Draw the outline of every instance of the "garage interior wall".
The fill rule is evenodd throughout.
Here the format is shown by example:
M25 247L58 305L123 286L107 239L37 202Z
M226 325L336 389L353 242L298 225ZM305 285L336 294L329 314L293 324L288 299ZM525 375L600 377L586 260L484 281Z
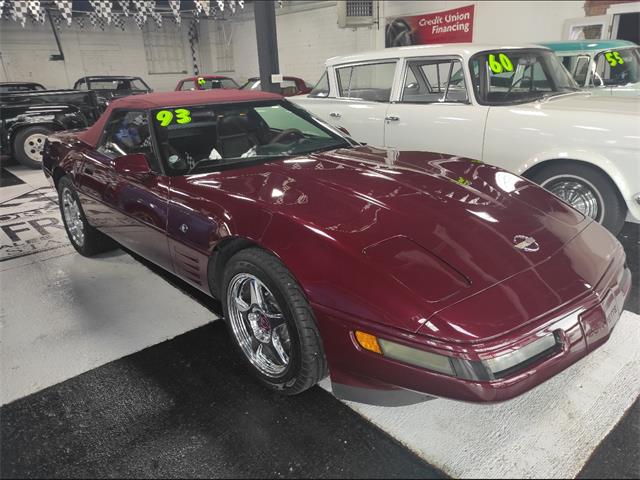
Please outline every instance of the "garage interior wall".
M474 43L519 43L560 39L564 20L585 15L585 1L502 2L498 1L471 2L467 1L378 1L380 25L356 28L339 28L337 24L337 3L329 1L290 1L276 11L280 67L281 73L301 77L313 84L321 75L325 60L330 57L383 48L385 17L426 13L475 4ZM183 21L180 29L167 19L159 31L150 19L142 32L129 17L125 32L113 26L106 26L104 31L94 29L87 20L83 31L75 23L70 27L64 25L58 30L66 61L49 61L49 56L58 52L50 24L36 25L29 21L24 29L16 22L6 19L0 21L0 51L2 63L0 81L37 81L51 88L69 88L77 78L87 75L117 74L142 76L155 90L172 90L178 79L193 73L193 63L187 35L189 21ZM252 5L248 2L244 11L225 21L203 19L199 25L198 61L201 73L225 72L240 82L258 74L257 49ZM531 20L526 22L517 21L518 17Z

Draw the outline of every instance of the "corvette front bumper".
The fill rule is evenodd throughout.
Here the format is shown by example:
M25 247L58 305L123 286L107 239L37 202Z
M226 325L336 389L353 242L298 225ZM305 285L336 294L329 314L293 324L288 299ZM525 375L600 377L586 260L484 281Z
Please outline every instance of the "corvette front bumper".
M499 402L513 398L535 387L568 367L607 341L620 316L624 302L631 288L631 274L625 263L624 253L619 251L600 280L587 295L536 321L535 325L529 324L517 331L489 342L472 344L450 344L384 327L373 327L341 318L337 313L315 306L322 319L320 323L323 338L335 339L326 355L329 360L333 392L338 398L365 403L389 406L405 405L439 397L471 402ZM358 329L365 329L374 335L417 349L475 361L512 352L520 346L530 343L532 338L554 334L559 340L557 349L534 361L523 363L522 368L516 368L503 378L490 381L473 381L439 373L396 361L362 349L355 340L353 332Z

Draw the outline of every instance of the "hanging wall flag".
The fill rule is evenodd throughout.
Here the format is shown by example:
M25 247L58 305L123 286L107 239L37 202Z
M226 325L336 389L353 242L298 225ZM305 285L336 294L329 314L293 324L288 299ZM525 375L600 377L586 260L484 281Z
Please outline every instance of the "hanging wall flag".
M61 12L62 16L66 21L69 26L72 22L72 0L54 0L54 2L60 12Z
M180 9L180 0L169 0L169 4L172 12L174 16L174 19L177 24L181 24Z
M89 0L90 4L94 10L98 18L106 20L107 24L111 24L112 10L112 5L111 0Z
M125 29L126 25L124 15L118 14L114 14L113 17L113 25L118 28L119 28L123 31L125 31Z
M147 9L146 0L132 0L132 2L137 11L134 15L134 19L138 27L141 29L146 22L147 18Z
M28 9L31 14L36 21L43 24L45 21L45 13L44 9L40 6L40 0L29 0L27 4Z
M208 16L210 12L210 5L208 0L194 0L195 5L196 7L196 11L198 16L202 14L206 16Z
M225 7L224 0L217 0L217 6L220 11L223 12Z
M235 13L236 9L236 4L235 0L226 0L228 1L228 5L232 13Z
M244 9L244 0L237 0L237 2L238 6L242 9Z
M94 11L95 12L89 12L89 19L94 28L95 29L99 28L104 31L105 29L105 19L98 14L98 13Z
M13 0L11 3L11 16L13 20L20 23L23 28L25 27L26 20L28 12L28 4L27 0Z
M0 0L0 18L2 18L3 14L4 7L5 3L5 0Z
M123 14L127 17L129 16L129 0L118 0L118 4L119 4L121 9L122 9Z

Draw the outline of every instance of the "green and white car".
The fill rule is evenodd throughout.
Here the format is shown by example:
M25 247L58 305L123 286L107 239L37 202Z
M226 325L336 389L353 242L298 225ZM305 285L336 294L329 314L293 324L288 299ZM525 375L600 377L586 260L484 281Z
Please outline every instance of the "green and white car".
M583 88L588 89L595 94L628 97L640 97L640 47L632 42L621 40L582 40L576 41L547 42L539 44L553 50L576 81Z

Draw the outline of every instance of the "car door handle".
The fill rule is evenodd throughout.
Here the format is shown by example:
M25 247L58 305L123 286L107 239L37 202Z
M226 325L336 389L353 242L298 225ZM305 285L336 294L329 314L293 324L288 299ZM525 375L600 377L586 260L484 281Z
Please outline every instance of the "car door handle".
M385 116L385 120L390 121L398 121L400 120L399 117L395 116Z
M338 112L331 112L329 115L334 118L340 118L343 116Z

